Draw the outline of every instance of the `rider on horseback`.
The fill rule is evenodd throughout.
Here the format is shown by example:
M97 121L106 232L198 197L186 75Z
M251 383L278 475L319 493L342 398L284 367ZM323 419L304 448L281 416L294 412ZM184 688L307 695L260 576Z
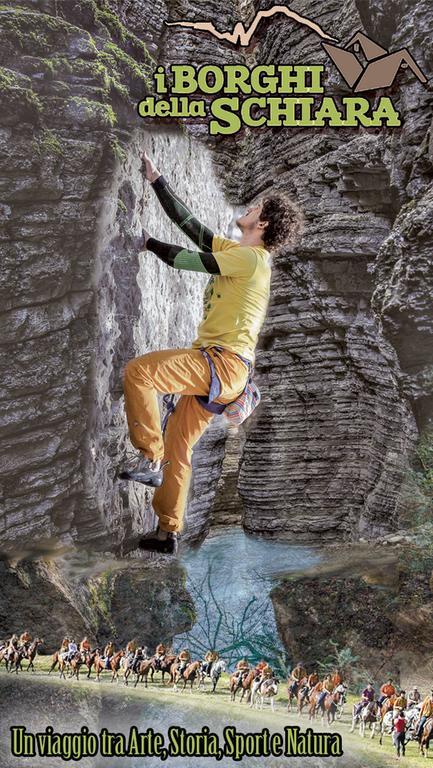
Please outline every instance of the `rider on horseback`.
M165 645L161 643L156 647L155 654L155 659L156 667L159 668L162 664L164 660L167 653L167 650Z
M315 710L315 712L318 712L320 708L322 703L327 695L333 692L334 687L331 676L330 674L327 674L322 682L322 688L317 699Z
M8 643L7 652L13 652L18 650L18 636L14 633L9 640Z
M295 694L300 682L303 678L307 677L307 672L302 662L298 662L292 670L290 674L289 680L291 680L289 687L290 691Z
M215 651L209 650L206 654L202 663L202 670L205 675L210 675L211 671L212 664L219 659L219 654Z
M393 718L397 717L398 711L406 709L407 705L407 700L406 695L404 690L400 690L393 704Z
M381 686L380 691L380 696L378 700L379 707L380 705L381 707L385 700L386 699L390 698L396 694L396 690L393 684L393 680L390 678L386 683Z
M178 663L179 661L178 671L179 677L183 678L185 670L188 665L191 661L191 657L190 653L187 649L183 649L178 656Z
M78 648L77 644L73 639L68 645L68 650L66 658L67 662L71 662L77 652Z
M256 679L256 691L260 690L261 685L267 680L271 679L274 673L271 667L267 664L261 668L259 676Z
M80 643L79 650L84 661L90 653L91 652L91 648L90 643L87 637L88 636L85 636Z
M103 655L105 659L105 669L109 670L110 666L110 663L111 659L114 654L114 645L113 641L110 641L105 647Z
M32 637L28 630L26 629L21 635L19 639L19 644L21 647L25 647L27 648L30 644L32 640Z
M318 680L318 675L316 670L315 670L309 675L308 676L307 681L305 687L305 697L308 701L311 692L315 685L317 684Z
M370 682L367 686L362 693L360 702L356 706L354 712L354 716L357 717L365 706L375 700L375 691L372 683Z
M238 685L243 676L248 673L250 669L248 661L246 659L241 659L237 664L233 677L237 680Z
M415 738L419 738L421 735L425 724L428 718L433 717L433 688L431 694L425 698L422 704L420 714L420 718L417 729L415 734Z
M132 664L132 672L136 675L139 664L145 659L145 655L144 650L142 647L138 647L135 652L133 657Z
M417 687L418 686L413 686L411 690L409 691L408 698L407 708L410 708L414 706L418 705L421 699L421 695Z

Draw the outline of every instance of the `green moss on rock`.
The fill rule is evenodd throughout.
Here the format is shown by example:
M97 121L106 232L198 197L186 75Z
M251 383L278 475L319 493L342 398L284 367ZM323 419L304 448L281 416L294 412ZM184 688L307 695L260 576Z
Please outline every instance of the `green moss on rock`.
M62 146L56 134L52 130L44 129L36 136L33 142L33 148L35 153L42 157L46 155L57 156L59 157L63 155L63 151Z
M4 107L17 108L26 108L35 113L41 113L42 109L42 105L40 99L33 89L30 78L18 74L13 70L0 67L0 97Z

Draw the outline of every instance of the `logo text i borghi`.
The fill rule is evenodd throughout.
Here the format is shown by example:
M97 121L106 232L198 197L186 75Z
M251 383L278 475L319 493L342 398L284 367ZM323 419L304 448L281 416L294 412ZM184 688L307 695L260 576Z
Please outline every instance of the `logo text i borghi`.
M406 48L391 53L360 31L353 35L344 48L335 44L336 40L311 19L296 13L286 6L274 6L266 11L259 11L247 31L241 21L237 23L231 32L221 32L209 21L197 22L190 21L166 22L169 26L189 27L211 35L229 44L241 47L251 47L254 33L262 18L282 13L307 27L328 42L321 42L322 47L354 94L369 91L369 96L349 95L339 97L326 95L324 82L327 72L324 64L292 65L265 64L252 67L240 64L221 66L206 64L197 67L187 64L158 66L154 73L155 95L149 95L137 104L139 115L144 118L184 118L208 122L208 131L212 135L237 133L244 125L250 128L271 127L318 127L328 125L334 127L397 127L401 125L400 115L391 98L385 95L371 94L373 90L392 86L400 69L410 69L420 82L425 83L427 79Z

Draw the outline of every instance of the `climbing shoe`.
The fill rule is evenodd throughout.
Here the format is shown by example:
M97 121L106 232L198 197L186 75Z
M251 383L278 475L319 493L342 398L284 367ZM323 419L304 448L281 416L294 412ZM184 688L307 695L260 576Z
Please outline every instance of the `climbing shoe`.
M163 462L159 468L155 468L155 463L151 461L141 454L139 456L133 459L123 468L119 474L120 479L130 480L142 483L154 487L158 487L162 485L163 481L163 469L170 462Z
M141 538L138 543L139 548L146 551L152 551L167 554L176 554L178 550L178 538L176 532L168 532L167 537L163 539L158 536L159 530L159 526L156 530Z

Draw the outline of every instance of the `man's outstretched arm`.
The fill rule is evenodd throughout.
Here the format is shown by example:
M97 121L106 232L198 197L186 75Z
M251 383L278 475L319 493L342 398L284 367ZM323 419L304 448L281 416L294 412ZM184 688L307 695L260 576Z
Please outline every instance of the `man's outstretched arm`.
M163 208L172 221L202 250L206 252L211 252L214 233L197 219L188 207L173 190L166 179L155 166L145 152L144 158L146 177L150 182Z
M146 241L146 248L154 253L169 266L174 268L207 273L212 274L221 274L219 266L212 253L201 251L190 251L178 245L164 243L154 238L150 237Z
M208 252L188 250L178 245L164 243L150 236L145 230L143 234L144 238L143 246L154 253L170 267L231 277L247 278L252 276L256 268L257 262L257 256L254 249L248 246L238 245L229 250Z

